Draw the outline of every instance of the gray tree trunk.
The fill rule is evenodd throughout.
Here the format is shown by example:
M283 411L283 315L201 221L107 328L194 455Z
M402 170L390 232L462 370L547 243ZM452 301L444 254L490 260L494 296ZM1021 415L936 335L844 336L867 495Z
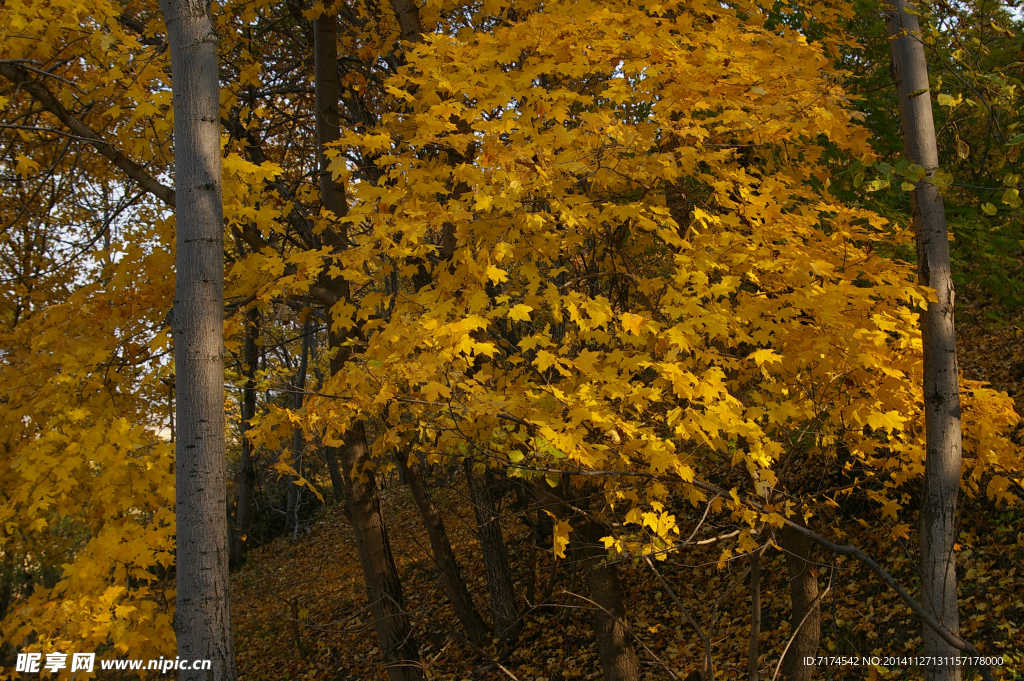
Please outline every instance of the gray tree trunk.
M251 444L245 436L256 411L256 385L255 378L258 366L258 350L256 342L259 332L259 311L254 307L246 313L246 323L243 346L243 361L246 380L243 390L243 398L241 408L241 469L239 475L235 525L231 533L230 553L232 566L240 566L244 561L247 537L252 525L252 502L256 477L255 460Z
M299 527L299 504L301 496L301 487L297 484L301 473L301 467L305 441L301 427L295 427L293 431L292 458L292 465L300 475L291 476L288 487L286 511L286 526L292 537L293 541L297 540ZM293 383L293 409L297 411L302 408L306 381L311 340L310 321L307 319L303 326L303 337L297 374Z
M921 316L924 362L924 394L927 449L920 531L922 607L952 633L958 634L959 624L954 546L957 535L957 507L961 473L961 424L954 319L954 294L943 200L929 178L939 168L926 59L917 15L908 12L908 2L893 0L891 9L886 10L887 29L891 39L891 54L896 80L906 157L911 162L924 167L929 174L911 193L913 219L916 233L919 282L936 290L937 298ZM924 656L946 658L960 654L928 627L924 627ZM962 675L958 664L926 665L926 681L959 681Z
M346 505L355 536L367 594L380 646L391 681L419 681L424 678L417 645L412 633L399 579L382 513L362 422L357 422L345 434L339 457L346 487ZM333 179L325 153L326 145L340 137L338 66L336 16L325 14L315 20L315 115L320 161L321 202L324 209L339 218L348 214L344 186ZM351 356L351 348L344 343L352 332L328 325L328 347L335 351L330 363L332 375L342 370ZM344 277L325 274L321 274L321 285L341 300L351 302L350 288ZM336 228L329 227L323 231L323 242L337 253L347 248L347 236L342 223Z
M374 624L389 676L392 681L420 681L424 678L416 641L412 635L401 586L382 513L372 468L367 468L369 455L363 423L359 422L346 433L341 462L347 485L346 503L354 532L367 595L371 608Z
M177 390L176 425L177 603L175 621L178 656L187 659L211 659L212 671L181 670L181 681L219 680L233 681L236 677L231 624L224 443L225 431L223 377L223 217L221 183L220 124L217 42L206 1L161 0L171 57L174 118L176 213L176 287L172 323Z
M333 495L336 501L340 502L344 500L344 484L336 452L336 448L324 446L320 449L321 455L328 468L333 490ZM312 342L310 346L310 358L317 381L315 390L320 391L323 386L324 377L317 364L318 347L316 342Z

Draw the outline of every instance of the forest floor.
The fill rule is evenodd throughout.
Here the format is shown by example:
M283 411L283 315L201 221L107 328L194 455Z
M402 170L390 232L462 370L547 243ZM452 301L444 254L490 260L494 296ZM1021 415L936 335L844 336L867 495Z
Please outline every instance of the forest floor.
M235 643L241 681L284 681L289 679L364 681L386 679L368 609L353 535L340 505L330 507L295 543L283 538L251 552L247 565L232 574ZM526 612L520 637L513 648L495 643L480 651L466 645L437 579L426 534L413 501L404 486L382 490L382 504L422 660L431 679L503 681L559 681L601 678L598 657L584 602L569 594L581 592L572 566L565 560L553 565L550 547L536 547L535 592L542 595L554 566L553 605ZM966 499L964 504L958 565L962 634L986 655L1003 655L1003 666L994 669L997 679L1024 679L1024 511L996 508L985 499ZM819 553L818 577L821 588L832 585L822 604L822 638L818 655L912 655L920 652L920 625L892 591L858 562ZM745 559L720 563L720 546L690 548L657 565L672 590L712 639L719 679L746 679L750 618L748 579L741 580ZM645 564L622 563L620 573L645 680L684 678L702 661L702 643ZM968 303L961 325L961 363L966 377L987 380L1021 401L1024 378L1024 331L1019 326L972 322ZM770 548L762 560L762 630L759 662L762 679L771 680L790 635L790 612L784 555ZM482 615L488 619L484 573L465 489L453 481L435 480L435 502L445 510L445 521L468 586ZM913 593L917 594L915 537L894 541L877 511L865 505L856 513L875 521L861 526L851 515L839 522L848 542L863 548ZM530 576L531 532L512 516L504 527L521 606ZM867 667L823 668L815 678L832 680L921 678L920 668L896 664L885 670ZM697 510L678 511L683 529L697 522ZM734 581L741 581L728 597L722 598ZM979 678L969 669L963 679Z
M248 564L233 576L233 603L240 681L385 679L363 588L353 535L341 509L336 505L295 544L283 538L252 553ZM396 487L381 494L407 604L429 678L536 681L600 678L597 654L585 609L569 593L580 592L567 562L556 565L553 606L526 614L522 633L514 650L496 644L479 651L465 645L439 585L416 507L404 489ZM1024 529L1020 512L992 513L983 500L966 504L958 565L961 584L962 632L986 654L1006 656L997 679L1024 679ZM894 593L858 563L820 554L819 579L822 588L833 583L823 605L821 655L910 655L920 650L920 626ZM720 596L742 573L745 560L718 565L718 548L688 551L657 566L688 611L711 633L720 679L745 679L750 619L747 579L720 603ZM667 665L683 680L702 660L701 643L646 566L625 564L620 571L646 679L669 679ZM791 629L785 563L782 553L771 549L762 560L762 627L760 664L763 679L771 679ZM887 535L873 538L853 522L848 540L864 548L912 592L916 592L914 543L890 541ZM487 605L483 570L468 511L445 516L468 585L481 612ZM507 536L515 575L525 576L532 543L527 529L509 526ZM818 676L822 679L916 678L919 670L893 667L889 673L849 667ZM543 593L551 569L550 548L538 549L537 594ZM449 508L463 501L462 490L454 486L438 494ZM527 589L523 579L516 585L521 598Z

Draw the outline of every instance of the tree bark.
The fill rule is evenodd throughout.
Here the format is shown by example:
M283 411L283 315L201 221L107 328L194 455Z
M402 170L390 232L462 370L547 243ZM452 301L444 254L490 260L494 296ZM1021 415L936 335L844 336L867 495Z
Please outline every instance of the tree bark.
M520 621L517 600L513 585L512 575L500 525L500 516L492 493L493 475L488 471L478 475L473 472L473 460L466 458L465 467L471 502L473 507L484 565L493 619L493 628L496 636L503 640L514 637L520 627Z
M252 445L245 435L250 428L250 421L255 417L256 401L256 384L255 379L258 362L258 350L256 342L259 332L259 311L255 307L247 311L245 316L246 322L243 345L243 360L246 382L243 388L243 396L241 408L241 469L239 475L235 525L230 536L230 566L237 567L244 563L246 540L252 525L252 502L256 477L255 462Z
M627 617L616 566L606 561L606 552L600 544L600 536L605 534L597 524L587 519L575 519L581 528L572 533L580 535L581 545L577 550L584 558L583 566L587 583L592 599L597 607L594 617L594 627L605 681L640 681L640 666L632 641L632 634L627 624Z
M924 365L924 391L926 442L927 449L920 526L922 608L953 634L959 632L959 621L954 546L957 535L957 507L961 473L962 446L954 316L954 294L943 200L931 180L939 166L927 67L917 14L909 12L905 0L893 0L891 9L886 10L887 29L891 39L891 54L897 86L906 157L910 162L924 167L928 177L917 183L911 195L913 219L916 234L919 282L936 290L937 302L929 303L921 318ZM924 627L924 656L946 659L959 653L928 627ZM926 681L959 681L962 668L955 664L925 666Z
M391 0L391 4L394 11L399 26L401 39L407 42L421 42L423 30L417 4L412 0Z
M569 520L572 526L570 549L571 555L582 564L590 593L596 609L594 627L605 681L640 681L640 666L632 641L632 633L628 627L626 611L616 566L606 562L606 553L600 541L607 533L601 525L573 509L557 493L542 482L529 481L529 487L541 506L556 517Z
M344 445L340 449L340 462L346 486L346 505L355 535L366 590L380 646L391 681L419 681L424 678L415 640L412 636L401 587L380 505L376 484L373 478L363 423L357 422L344 434ZM348 213L343 184L335 181L328 165L326 146L340 137L338 65L336 16L323 14L315 22L315 118L319 150L321 201L327 219L343 217ZM335 353L330 362L331 374L342 371L351 355L351 348L345 344L350 332L328 323L328 345ZM322 286L342 301L351 303L350 287L344 277L323 273L321 277ZM347 234L342 223L336 227L330 226L323 231L324 242L336 254L347 248Z
M394 681L419 681L423 676L419 660L418 647L411 633L401 586L380 507L378 494L372 470L365 467L369 460L363 425L360 421L346 433L341 462L347 484L347 506L355 534L358 552L375 627L390 678Z
M299 503L301 490L298 481L301 476L301 465L305 442L301 426L293 428L292 463L298 474L291 477L287 495L286 516L286 527L291 534L293 541L297 540L299 525ZM303 326L303 337L297 374L293 383L293 408L297 411L301 409L303 404L310 348L310 323L308 319Z
M214 679L228 681L236 679L231 623L225 471L223 365L223 217L221 184L220 119L217 44L207 3L178 0L160 0L170 46L174 115L176 210L176 280L175 303L171 314L177 387L176 424L177 603L175 621L178 655L186 659L211 659L212 672L181 670L181 681Z
M470 639L478 646L486 645L488 639L487 628L474 607L472 599L463 579L441 516L431 499L419 465L408 463L408 452L400 452L398 458L400 468L416 502L426 527L434 556L446 594L457 616Z
M777 534L779 544L786 554L786 558L792 607L791 620L791 632L796 632L782 665L783 677L789 681L810 681L814 674L814 665L803 665L804 657L815 656L819 644L821 623L820 608L817 602L819 590L817 578L813 572L812 552L813 546L812 541L785 525Z

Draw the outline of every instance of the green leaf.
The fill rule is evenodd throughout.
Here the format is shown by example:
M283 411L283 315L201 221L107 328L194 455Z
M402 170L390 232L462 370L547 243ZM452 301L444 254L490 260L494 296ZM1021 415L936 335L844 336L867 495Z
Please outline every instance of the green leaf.
M927 173L926 169L924 167L917 164L911 164L906 170L906 179L912 182L918 182L922 180L926 177Z
M924 89L918 90L908 95L908 98L915 98L929 92L929 91L928 87Z
M904 191L912 191L916 188L914 184L909 182L904 181L901 185L901 189Z
M952 183L955 177L951 174L940 169L935 171L935 172L930 179L931 183L933 184L941 190L948 188Z
M981 209L984 214L991 216L996 214L998 210L996 206L991 203L987 202L981 205Z

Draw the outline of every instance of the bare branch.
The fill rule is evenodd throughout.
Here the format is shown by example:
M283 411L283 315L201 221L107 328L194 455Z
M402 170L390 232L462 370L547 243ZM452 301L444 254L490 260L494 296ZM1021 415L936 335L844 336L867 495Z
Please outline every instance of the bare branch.
M0 75L26 91L49 112L55 116L77 136L92 145L94 149L110 161L144 189L171 207L175 207L175 194L174 190L162 184L146 171L141 165L130 159L122 152L104 140L99 135L59 102L46 86L30 76L28 70L22 65L10 63L0 63Z

